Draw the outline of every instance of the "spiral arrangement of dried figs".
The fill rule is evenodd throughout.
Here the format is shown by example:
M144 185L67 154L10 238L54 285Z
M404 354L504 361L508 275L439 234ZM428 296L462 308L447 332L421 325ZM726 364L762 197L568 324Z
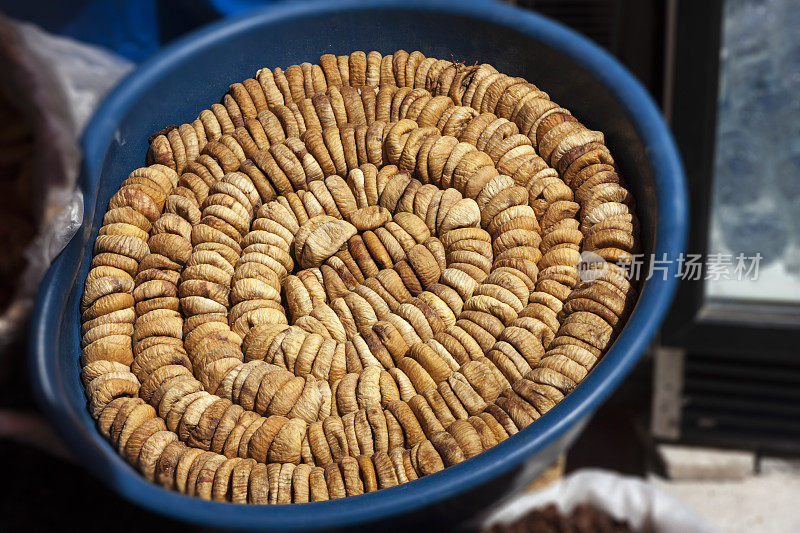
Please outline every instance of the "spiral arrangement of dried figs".
M319 501L370 492L415 479L469 459L533 423L572 390L596 364L622 326L635 296L624 267L637 249L637 229L632 204L600 132L590 130L530 82L500 73L488 64L471 66L400 51L390 55L360 52L256 73L256 77L232 85L220 103L202 111L194 122L166 128L152 137L146 166L134 170L111 199L97 238L82 301L82 375L90 410L101 432L144 477L168 488L207 499L257 504ZM591 277L578 275L582 251L591 251L604 260L591 264Z

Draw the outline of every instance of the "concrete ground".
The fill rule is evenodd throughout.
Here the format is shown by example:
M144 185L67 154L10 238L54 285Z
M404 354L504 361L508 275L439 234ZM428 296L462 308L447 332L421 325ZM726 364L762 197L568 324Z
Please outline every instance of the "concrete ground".
M800 531L800 473L785 470L781 472L772 472L751 476L740 480L718 481L674 481L651 475L649 481L673 495L723 533L790 533Z

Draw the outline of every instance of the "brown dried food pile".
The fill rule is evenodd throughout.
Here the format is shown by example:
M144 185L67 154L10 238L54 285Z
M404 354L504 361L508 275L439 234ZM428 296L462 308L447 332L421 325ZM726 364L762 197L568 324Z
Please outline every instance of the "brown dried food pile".
M598 262L592 281L582 282L577 269L581 251L591 250L608 260L629 260L636 244L632 204L599 132L590 131L535 86L484 65L472 67L401 51L391 55L361 52L257 73L256 78L232 85L221 102L202 112L193 123L167 128L152 138L147 166L134 170L109 202L82 300L82 373L90 408L102 432L150 481L206 499L256 503L288 503L332 499L390 487L464 461L530 425L571 391L598 361L623 323L635 296L621 266Z
M582 505L577 505L569 515L562 514L555 505L551 504L542 509L535 509L512 523L495 525L485 530L488 533L628 533L633 531L627 522L621 522L614 519L605 512L590 506Z

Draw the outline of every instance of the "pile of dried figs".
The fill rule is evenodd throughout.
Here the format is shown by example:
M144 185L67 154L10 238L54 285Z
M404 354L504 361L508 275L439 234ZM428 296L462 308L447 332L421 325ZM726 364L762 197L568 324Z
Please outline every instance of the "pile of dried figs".
M488 64L472 66L401 51L388 55L361 52L257 73L256 77L230 86L228 93L191 123L168 127L152 136L146 166L133 170L111 199L97 238L82 300L82 374L89 405L101 432L143 476L165 487L202 498L256 504L318 501L360 494L410 481L469 459L535 422L575 387L597 363L620 330L636 297L625 271L639 242L631 196L622 183L602 133L590 130L529 81L500 73ZM595 260L581 264L581 253L590 251Z

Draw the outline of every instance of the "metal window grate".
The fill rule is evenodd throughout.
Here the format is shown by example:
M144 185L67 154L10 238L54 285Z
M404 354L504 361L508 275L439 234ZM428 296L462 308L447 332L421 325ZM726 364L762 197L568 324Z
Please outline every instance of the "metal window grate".
M800 452L800 389L796 386L800 381L800 361L783 358L771 358L766 352L752 358L722 358L718 356L691 354L685 360L681 432L682 440L708 444L745 447L768 451L785 452Z

